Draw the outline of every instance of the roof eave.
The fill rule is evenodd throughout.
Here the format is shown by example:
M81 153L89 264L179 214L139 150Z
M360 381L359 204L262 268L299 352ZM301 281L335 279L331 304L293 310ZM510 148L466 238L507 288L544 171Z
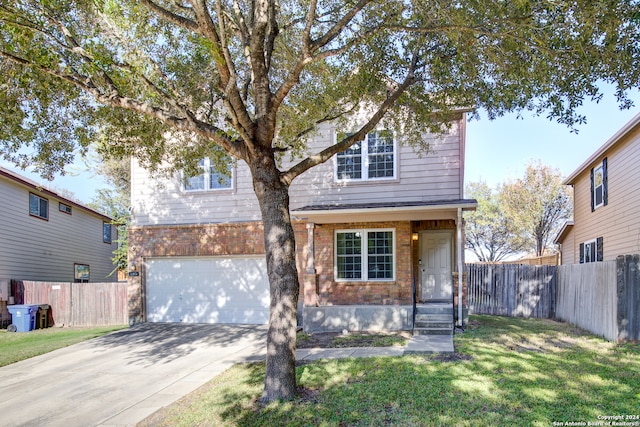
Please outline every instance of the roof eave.
M640 113L634 117L619 130L574 171L563 181L563 185L573 185L578 176L581 174L608 151L612 147L621 141L628 134L640 125Z

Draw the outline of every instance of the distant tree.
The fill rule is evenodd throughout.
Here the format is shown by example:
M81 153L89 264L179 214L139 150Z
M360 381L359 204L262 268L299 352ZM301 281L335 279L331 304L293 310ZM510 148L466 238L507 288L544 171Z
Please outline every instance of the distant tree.
M466 248L473 252L480 262L496 262L521 251L520 241L517 237L512 225L502 213L500 205L500 189L494 191L484 182L472 182L467 185L465 192L466 197L475 198L478 202L477 210L465 213L465 226Z
M542 256L545 250L552 249L552 240L563 224L572 215L572 199L568 188L562 184L562 176L559 170L544 165L539 161L535 162L530 161L525 169L524 177L510 181L503 186L501 194L501 205L505 217L519 232L520 245L530 251L535 251L536 256Z
M91 145L90 155L87 162L90 170L104 179L108 187L96 190L98 194L89 205L89 206L113 218L112 224L117 228L117 247L113 254L114 269L111 274L127 268L128 238L127 230L130 223L130 196L131 192L130 173L130 160L126 158L110 156L107 151L110 145L107 141L100 139Z

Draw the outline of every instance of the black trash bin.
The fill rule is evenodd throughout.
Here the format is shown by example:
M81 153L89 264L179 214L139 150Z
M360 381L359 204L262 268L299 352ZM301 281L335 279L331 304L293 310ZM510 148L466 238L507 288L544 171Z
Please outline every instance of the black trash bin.
M49 327L48 318L48 313L50 309L50 304L39 304L36 316L35 329L43 329Z

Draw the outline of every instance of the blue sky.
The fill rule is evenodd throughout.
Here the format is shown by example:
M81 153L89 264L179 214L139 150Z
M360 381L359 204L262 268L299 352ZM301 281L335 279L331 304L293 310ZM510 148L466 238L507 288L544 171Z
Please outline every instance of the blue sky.
M571 133L566 126L550 121L544 117L536 117L528 112L522 112L522 118L517 118L517 114L510 114L490 122L482 113L480 120L472 120L467 125L466 160L465 183L483 180L493 187L500 183L506 182L508 178L517 178L523 175L525 164L530 160L540 160L545 164L560 170L563 176L568 176L625 124L640 111L640 92L636 91L631 95L635 105L631 110L619 110L611 89L605 88L605 95L599 103L587 102L580 111L587 116L587 124L579 126L579 134ZM96 196L96 189L107 187L100 177L89 172L81 160L68 167L66 176L58 177L51 183L42 180L37 175L15 169L4 161L0 161L0 165L14 170L44 185L73 192L78 200L84 203L91 202Z
M465 183L483 180L492 187L511 178L518 178L523 176L526 163L530 160L541 160L543 164L559 169L564 178L576 170L582 163L640 111L640 94L637 90L630 94L635 106L627 110L620 110L612 90L604 88L605 95L599 103L586 102L580 110L586 117L587 123L577 127L578 133L572 133L568 127L549 120L545 117L537 117L528 112L522 112L522 119L513 114L491 121L482 116L480 120L473 120L467 123Z

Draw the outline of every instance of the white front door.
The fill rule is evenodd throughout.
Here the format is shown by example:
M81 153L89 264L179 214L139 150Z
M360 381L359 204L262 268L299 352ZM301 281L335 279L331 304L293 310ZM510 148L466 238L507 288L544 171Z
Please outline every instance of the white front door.
M437 300L443 300L450 301L452 297L452 234L449 232L436 232L426 231L420 233L420 262L421 286L420 300L424 301Z

